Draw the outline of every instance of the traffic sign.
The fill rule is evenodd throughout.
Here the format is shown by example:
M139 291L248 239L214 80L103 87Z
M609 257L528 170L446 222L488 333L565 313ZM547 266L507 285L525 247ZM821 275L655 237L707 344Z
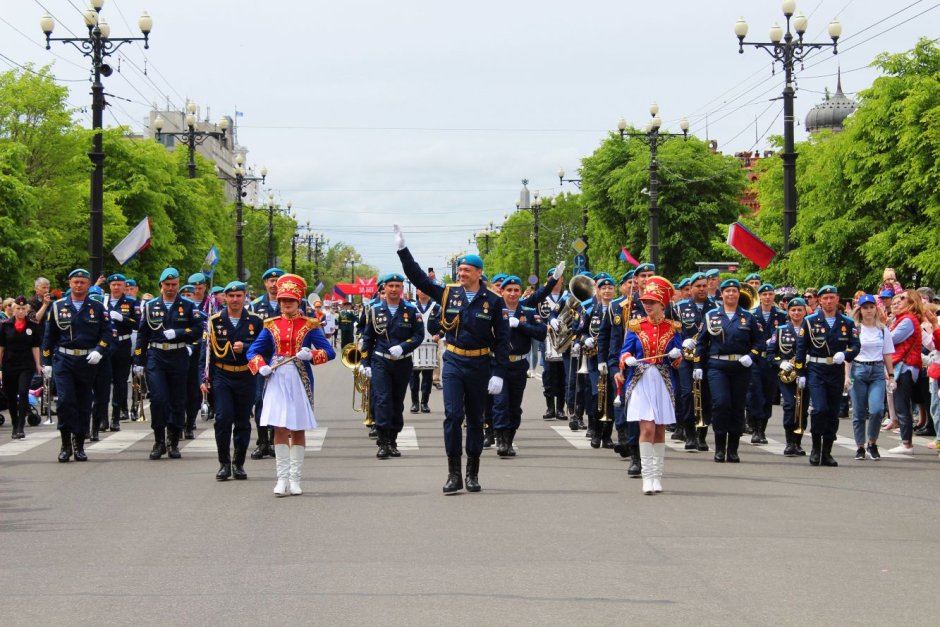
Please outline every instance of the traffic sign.
M575 251L578 255L583 254L588 248L588 244L583 239L579 237L572 244Z
M579 254L574 257L574 265L579 268L583 268L586 264L586 260L585 255Z
M538 276L534 274L533 274L529 276L527 280L530 285L536 285L538 282Z

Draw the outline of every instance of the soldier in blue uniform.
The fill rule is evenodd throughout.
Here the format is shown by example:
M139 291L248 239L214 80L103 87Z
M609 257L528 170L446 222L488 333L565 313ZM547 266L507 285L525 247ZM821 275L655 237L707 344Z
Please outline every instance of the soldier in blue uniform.
M184 429L184 439L193 439L196 420L202 404L203 396L200 389L201 381L204 376L205 362L201 357L203 354L202 350L205 343L205 327L202 333L190 345L192 349L188 366L186 388L186 417ZM189 276L188 283L193 288L192 295L187 297L193 301L197 309L201 312L203 321L207 321L209 316L214 313L214 307L211 307L209 298L206 294L208 285L208 281L204 273L198 272Z
M88 434L92 408L93 387L99 363L108 349L112 332L110 321L101 303L88 298L88 290L91 284L91 275L86 269L75 269L68 275L70 291L65 297L54 302L47 319L42 346L42 359L44 375L53 377L58 396L57 407L58 424L62 445L57 461L68 462L74 453L75 461L88 461L84 449L84 442Z
M521 405L528 377L528 357L532 340L543 341L546 335L546 327L538 311L534 308L519 304L522 291L520 278L514 275L505 278L502 283L502 294L506 307L510 336L509 365L502 390L496 397L494 409L494 424L497 452L500 457L511 457L516 455L513 443L515 435L521 424L522 410Z
M719 289L720 273L718 269L711 269L704 272L707 282L707 290L709 297L718 303L721 303L721 290Z
M756 273L752 273L747 275L744 282L751 286L757 293L762 284L762 277Z
M207 395L211 386L216 415L214 430L220 467L216 475L217 480L224 481L233 476L237 480L247 479L244 464L251 434L251 409L254 403L255 391L254 375L250 372L247 357L248 349L263 329L264 319L245 308L247 288L244 282L232 281L224 289L226 307L210 317L207 324L207 340L203 345L200 362L205 364L208 357L208 375L200 389ZM229 451L234 442L234 457Z
M684 428L685 436L685 451L709 451L706 441L708 426L711 422L711 400L707 384L700 384L702 417L705 427L696 427L699 418L694 415L693 390L693 371L698 363L704 369L708 366L703 362L696 362L692 359L683 359L678 370L680 392L677 396L677 419ZM694 351L697 336L703 325L705 314L717 305L708 295L707 280L702 272L697 272L689 278L691 297L681 301L676 306L677 319L681 324L682 345L687 356Z
M156 461L166 454L171 458L181 458L178 446L185 422L186 383L193 342L202 336L204 325L203 316L193 302L179 295L179 272L174 268L165 268L160 277L160 295L143 305L134 365L135 374L146 373L151 402L151 416L155 442L149 458Z
M276 297L277 289L277 279L285 274L284 270L273 267L266 270L262 276L265 289L265 293L252 301L250 309L254 313L266 320L280 315L279 305ZM251 459L256 460L266 457L275 458L273 439L273 428L262 428L259 423L262 410L263 392L264 381L263 377L257 377L256 382L254 416L257 434L256 447L250 454Z
M362 361L361 366L365 375L373 381L370 387L372 395L378 448L376 455L378 459L401 456L397 446L397 436L404 427L404 401L412 370L411 353L423 342L425 330L421 314L414 305L402 299L404 277L396 273L390 273L380 278L385 287L385 301L372 306L363 334Z
M777 386L777 370L767 358L768 341L772 339L777 328L787 322L787 314L774 304L774 285L762 282L756 290L760 301L751 311L761 324L760 351L751 370L751 380L747 402L748 420L753 431L751 444L767 444L765 432L767 424L771 416L773 400ZM752 276L759 278L756 274Z
M90 442L99 442L99 432L109 430L108 416L111 394L112 370L111 355L114 347L113 326L112 331L109 335L107 348L102 351L102 357L95 368L96 372L93 388L93 397ZM97 285L92 285L88 291L88 299L104 306L106 318L109 317L106 304L107 298L101 288Z
M498 395L502 390L504 377L509 365L509 316L503 317L504 301L481 282L483 262L477 255L464 255L458 259L458 283L442 286L432 281L415 261L406 246L398 225L394 229L399 258L409 280L442 306L441 324L446 334L446 350L442 374L445 406L444 437L448 463L448 477L443 489L444 493L454 493L464 486L461 470L461 428L466 419L466 450L467 454L466 489L474 493L481 489L478 479L480 456L483 449L483 430L482 417L487 394ZM495 350L497 360L490 373L489 355Z
M413 303L420 313L425 328L424 343L429 344L433 341L433 347L436 351L440 330L440 305L432 301L428 295L417 289L416 299ZM429 402L432 384L433 369L413 369L410 382L411 404L410 413L418 413L420 408L420 413L430 413ZM420 392L420 406L419 403L419 390Z
M776 328L772 337L768 341L767 359L777 370L785 372L795 372L796 346L799 331L806 314L806 301L798 297L790 300L787 307L788 320ZM802 400L799 417L796 413L796 405L797 381L786 383L777 376L782 399L783 423L786 436L786 444L783 456L791 457L807 455L801 446L802 438L802 431L806 429L809 403L807 397ZM798 426L800 430L799 434L795 432Z
M126 294L127 279L121 273L115 273L107 277L110 295L106 300L105 307L113 328L113 344L111 356L111 431L120 431L120 420L128 420L128 381L132 360L132 336L139 326L140 314L140 305L137 299Z
M808 387L812 408L810 415L812 447L809 459L812 466L838 466L831 453L838 429L838 413L845 377L844 363L853 361L860 348L860 342L854 320L838 311L839 298L837 288L831 285L824 285L817 293L819 300L819 309L806 316L798 334L795 366L798 373L797 385Z
M542 375L543 392L547 409L543 416L543 420L568 420L565 408L565 366L563 362L563 356L557 354L550 345L551 337L546 340L545 365ZM537 307L539 314L543 321L549 320L553 311L563 303L564 293L564 284L563 279L564 263L549 270L549 274L557 278L556 284L544 300L539 303Z
M721 283L722 303L706 313L703 327L698 333L694 357L696 364L692 379L702 380L707 366L708 383L712 401L712 422L715 438L715 462L723 462L739 463L738 446L744 427L744 403L750 378L750 368L761 351L760 340L762 329L759 321L748 311L739 307L740 283L737 279L727 279Z
M608 383L608 368L602 368L600 364L606 364L609 356L609 333L606 339L608 344L602 343L600 336L604 323L608 318L608 311L615 292L614 282L608 273L601 273L596 278L597 293L587 324L588 336L585 340L584 347L588 352L588 369L589 387L591 395L589 418L593 428L589 429L592 448L613 449L612 434L614 427L612 405L612 401L616 388ZM606 400L602 409L599 405L599 384L602 376L605 380L606 390ZM600 418L606 416L609 420L601 422Z

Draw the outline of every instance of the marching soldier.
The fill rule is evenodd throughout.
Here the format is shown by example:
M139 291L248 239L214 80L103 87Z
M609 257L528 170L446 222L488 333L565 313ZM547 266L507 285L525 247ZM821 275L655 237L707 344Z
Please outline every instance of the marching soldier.
M249 311L245 306L247 287L244 282L232 281L224 289L226 305L222 311L211 316L207 324L207 340L202 349L209 352L200 356L201 363L208 361L208 375L201 387L202 393L207 394L211 385L216 413L214 429L220 467L216 475L217 481L224 481L233 476L237 480L247 479L244 464L251 434L251 409L253 405L256 387L248 365L247 354L249 347L260 334L264 326L264 320L258 315ZM229 452L234 442L234 458Z
M545 367L542 374L543 393L547 408L543 416L543 420L567 420L565 409L565 367L562 360L562 356L555 351L549 337L545 343ZM563 278L564 262L549 270L549 274L558 279L549 294L536 306L542 321L548 321L553 311L563 302L564 283Z
M777 386L777 370L767 358L768 341L774 337L777 328L787 323L787 315L774 304L774 286L769 283L763 283L756 289L760 302L751 312L761 324L760 351L751 370L751 383L748 396L747 411L753 432L750 444L767 444L765 432L767 424L771 416L774 393Z
M602 373L601 364L606 364L609 350L609 335L607 346L600 343L600 334L615 292L613 279L607 273L602 273L597 280L597 292L594 306L587 325L590 337L584 343L590 354L588 361L588 375L590 383L591 398L590 405L591 411L589 415L593 425L591 436L591 447L597 449L602 446L606 449L615 448L611 438L614 425L612 418L613 412L606 412L611 402L605 402L605 409L599 408L599 383L602 376L606 379L608 371L605 367ZM607 398L613 398L613 386L607 386ZM602 423L598 420L604 414L611 420Z
M356 317L352 309L352 303L344 302L338 317L339 328L341 339L341 346L344 346L355 341L355 327Z
M711 269L704 272L707 282L707 292L710 298L711 298L717 303L721 303L721 290L719 289L720 273L718 269Z
M251 302L251 311L266 320L280 314L279 305L277 299L277 279L285 274L281 268L273 267L266 270L262 276L262 278L266 292ZM254 417L257 433L256 447L250 454L251 459L256 460L266 457L274 457L273 428L261 428L260 419L262 411L263 391L264 381L260 376L256 382Z
M790 300L787 310L789 320L776 328L773 335L768 342L767 360L780 371L786 373L795 373L796 345L799 332L806 314L806 302L798 297ZM797 381L785 382L777 376L782 399L783 424L786 435L786 445L783 456L791 457L807 455L801 446L802 432L806 425L809 403L804 400L796 408ZM799 426L799 433L795 432Z
M366 377L372 380L371 390L374 406L374 417L377 433L377 458L401 457L397 446L397 436L404 427L403 413L405 396L411 376L412 368L411 353L423 342L425 330L421 315L414 305L402 299L404 277L396 272L381 277L385 287L385 301L373 306L363 333L362 367Z
M184 438L188 440L195 438L194 431L197 417L201 408L203 397L200 387L205 362L201 359L202 351L205 341L205 334L204 329L197 339L191 343L192 353L189 358L189 365L187 373L186 394L186 418L184 430ZM207 295L207 278L203 273L199 272L189 275L188 284L192 286L193 292L190 298L201 313L204 321L215 312L211 295Z
M746 276L744 283L746 283L756 291L754 292L758 292L762 284L762 279L760 275L756 273L752 273Z
M108 417L108 409L110 404L112 377L112 365L111 356L114 346L113 325L112 330L108 337L108 346L102 352L102 357L95 369L96 373L93 388L92 416L90 442L99 442L99 432L108 430L109 426ZM106 318L108 317L107 304L108 298L97 284L88 289L88 299L101 304L105 311Z
M504 377L509 364L509 324L502 314L505 304L501 297L489 290L481 280L483 262L478 255L464 255L457 260L459 283L442 287L431 280L414 260L406 245L400 229L396 224L394 230L398 251L406 276L415 286L428 294L442 306L441 324L446 334L447 342L443 371L445 413L444 430L445 447L448 458L448 477L443 489L444 494L459 491L464 485L461 469L461 428L466 418L466 450L467 454L466 489L472 493L482 490L478 480L480 456L483 449L483 433L482 416L487 394L496 395L502 391ZM488 355L495 350L496 362L491 375Z
M120 431L120 420L128 420L128 382L132 361L132 337L139 324L140 316L140 306L138 301L127 293L127 279L119 272L108 277L110 295L106 303L106 310L113 328L113 347L111 357L112 385L111 401L112 411L110 431Z
M694 415L693 388L693 370L698 366L704 369L708 366L703 362L696 363L694 359L683 359L678 370L680 391L676 405L679 423L684 426L686 439L685 450L708 452L708 445L706 441L708 426L711 422L711 400L707 385L700 385L702 419L706 427L696 427L698 417ZM702 272L698 272L689 277L691 297L679 302L676 307L678 320L681 324L682 346L687 354L694 351L696 338L703 326L705 314L717 305L708 295L707 280Z
M68 275L70 291L65 297L53 303L51 313L48 317L42 345L42 359L44 376L53 377L58 396L57 407L58 424L62 445L58 458L58 462L68 462L73 455L76 461L88 461L83 447L91 419L93 387L99 363L108 349L112 331L110 322L101 303L87 298L92 276L86 269L75 269Z
M761 326L752 314L739 306L740 281L736 279L727 279L721 283L722 304L706 313L703 326L698 335L695 350L693 379L702 381L707 367L709 389L712 400L712 421L715 437L715 462L739 463L738 446L744 427L744 403L750 378L749 370L760 351Z
M436 362L437 344L440 332L440 306L432 301L428 295L420 290L417 290L415 305L421 315L424 328L424 340L422 345L434 349L429 351L433 358L433 363L425 364L426 368L418 369L419 364L415 362L410 382L411 400L411 413L419 413L419 390L420 392L420 413L430 413L429 400L432 384L433 367Z
M174 459L181 457L178 445L186 420L186 386L193 341L202 336L204 321L201 313L193 302L179 295L179 272L174 268L165 268L160 277L160 295L143 305L134 365L135 374L146 373L151 402L152 427L155 441L149 459L158 460L165 454Z
M844 384L844 363L853 361L859 350L860 342L854 320L838 311L839 298L836 287L827 284L817 291L820 309L806 316L798 335L796 353L797 385L808 386L812 408L810 413L812 448L809 459L812 466L838 466L831 453L838 429L838 411Z

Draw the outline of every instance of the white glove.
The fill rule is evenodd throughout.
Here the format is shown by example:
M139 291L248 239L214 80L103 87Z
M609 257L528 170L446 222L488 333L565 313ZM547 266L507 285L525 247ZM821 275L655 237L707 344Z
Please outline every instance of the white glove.
M744 355L739 359L739 363L743 366L748 368L753 365L753 361L750 355Z
M600 362L598 365L598 371L600 375L605 376L608 374L608 366L606 362Z
M362 369L362 373L364 377L371 380L372 376L372 374L371 367L363 367Z
M44 366L43 369L43 373L44 377L51 377L53 373L53 369L52 366Z
M266 377L270 376L273 371L273 370L270 366L266 364L261 367L258 372L262 377Z
M403 350L400 345L394 345L389 348L389 353L392 357L394 360L400 359L403 353Z
M674 360L679 359L682 355L682 350L679 348L673 348L666 354L670 360Z
M682 344L682 348L686 350L693 350L696 345L696 340L693 338L686 338Z
M357 344L357 350L361 352L363 350L364 346L364 339L360 338Z
M520 322L518 318L516 317L510 317L508 321L509 325L510 328L514 328L518 327Z
M555 319L551 319L549 323L549 325L552 329L553 331L558 332L560 324L559 320L557 318Z
M589 337L585 340L584 345L586 349L593 349L594 345L595 345L595 341L593 337Z
M487 390L490 395L497 395L501 393L503 386L503 378L496 376L491 376L489 381Z
M555 270L551 276L556 280L560 279L563 276L566 265L566 262L563 260L556 265Z
M695 368L693 371L692 376L693 380L698 381L699 381L703 380L703 376L704 372L701 368Z
M133 374L137 376L142 376L145 372L145 368L142 366L134 366L133 369Z
M638 363L638 361L633 355L629 356L624 360L624 364L628 367L635 367Z
M806 377L798 377L796 382L799 389L804 389L806 384Z
M172 340L176 338L176 330L174 329L168 329L164 330L164 337L168 340Z
M302 361L312 361L313 354L309 347L303 347L296 353L296 358Z
M576 343L572 345L570 351L572 357L579 357L580 355L580 345Z
M86 360L89 364L93 366L98 364L101 360L103 356L100 352L96 351L92 351L86 356Z
M782 361L780 365L780 369L785 372L789 372L793 371L795 367L791 361Z
M845 361L845 355L842 351L835 353L832 357L834 364L842 365Z
M192 351L192 346L187 345L186 348L188 356L192 356L193 350Z
M119 312L115 310L110 310L109 312L109 316L112 321L120 322L123 321L123 315Z
M395 238L396 245L398 250L403 250L406 246L405 241L400 228L398 224L393 224L393 231Z
M888 383L887 390L893 394L896 390L897 389L897 385L896 381L892 378L887 381L889 382Z

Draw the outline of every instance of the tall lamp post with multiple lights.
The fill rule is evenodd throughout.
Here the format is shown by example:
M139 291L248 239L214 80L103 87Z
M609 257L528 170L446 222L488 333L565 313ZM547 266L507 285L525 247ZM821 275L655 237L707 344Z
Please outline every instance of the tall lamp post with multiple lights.
M207 138L215 138L221 143L225 143L226 135L229 124L228 118L223 116L218 123L219 131L196 131L196 121L197 105L190 100L186 105L185 120L187 131L162 133L166 121L160 114L154 119L155 139L161 142L164 135L170 136L186 144L189 152L188 171L189 178L195 178L196 174L195 154L196 146L204 143Z
M88 155L93 165L90 188L90 234L89 247L91 271L94 277L101 276L103 269L104 248L103 241L103 166L105 158L102 140L103 114L106 104L101 76L109 77L114 72L106 60L124 44L133 41L144 41L144 49L149 48L149 37L153 24L152 18L144 11L137 22L143 36L115 38L110 37L110 25L99 15L105 0L92 0L83 15L88 34L84 37L52 38L55 22L52 16L47 13L40 19L40 26L46 38L46 50L50 49L53 41L71 44L92 62L92 125L93 131L92 148Z
M581 238L585 245L584 251L582 254L584 258L584 268L590 268L588 249L588 236L587 232L588 218L587 206L582 202L582 231ZM581 191L582 182L582 178L565 178L566 171L561 167L557 173L559 178L560 186L563 186L565 182L575 184ZM553 198L552 203L553 207L557 206L557 202Z
M739 41L739 53L743 54L745 45L762 49L769 53L775 63L779 62L784 69L785 83L782 95L784 104L784 147L781 157L783 162L784 206L783 234L784 238L784 255L791 251L790 234L796 223L797 203L796 180L796 155L794 141L794 126L795 122L793 77L796 63L801 63L810 51L828 47L832 48L833 54L837 54L837 42L842 33L842 26L835 18L828 24L828 33L832 42L811 43L804 40L804 35L808 27L808 18L801 12L796 13L796 0L783 0L782 9L786 22L786 31L775 22L769 32L769 42L746 42L745 38L748 32L748 25L742 16L734 25L734 32ZM791 18L793 30L791 33Z
M243 214L243 198L248 195L246 189L250 184L265 183L268 171L263 165L260 171L260 177L254 176L250 171L246 172L243 166L245 158L243 153L238 152L235 159L236 163L233 177L220 174L220 178L232 184L236 193L236 274L239 281L245 281L243 250L243 229L244 225Z

